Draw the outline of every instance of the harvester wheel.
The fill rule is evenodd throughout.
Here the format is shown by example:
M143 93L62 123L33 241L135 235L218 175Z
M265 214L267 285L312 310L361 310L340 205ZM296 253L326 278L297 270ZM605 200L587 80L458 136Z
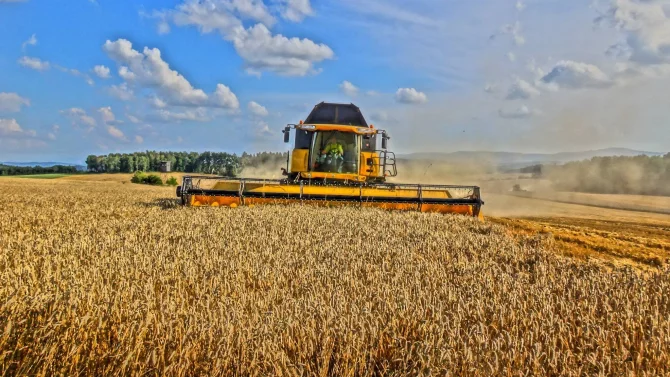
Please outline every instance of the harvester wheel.
M176 196L178 197L182 197L182 189L181 191L182 187L181 186L177 186L176 191Z

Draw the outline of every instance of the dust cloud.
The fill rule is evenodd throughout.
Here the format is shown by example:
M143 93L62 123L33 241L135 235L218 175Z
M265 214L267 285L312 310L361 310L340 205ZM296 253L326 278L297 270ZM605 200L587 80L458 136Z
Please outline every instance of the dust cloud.
M268 162L257 166L248 166L244 168L240 174L240 178L247 178L270 179L281 179L285 177L282 174L281 168L285 168L286 164Z

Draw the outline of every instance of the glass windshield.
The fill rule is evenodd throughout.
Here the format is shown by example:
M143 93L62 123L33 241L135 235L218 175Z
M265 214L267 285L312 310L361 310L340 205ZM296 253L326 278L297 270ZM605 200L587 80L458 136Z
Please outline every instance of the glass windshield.
M358 169L359 155L358 135L353 133L334 131L322 131L315 134L310 164L312 171L319 172L326 172L352 174L358 174Z

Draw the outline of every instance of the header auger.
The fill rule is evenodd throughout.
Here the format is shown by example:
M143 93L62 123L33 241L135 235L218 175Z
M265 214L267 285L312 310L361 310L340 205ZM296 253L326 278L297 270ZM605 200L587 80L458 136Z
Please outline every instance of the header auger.
M287 125L283 131L285 142L289 144L291 133L295 133L294 146L287 161L287 168L282 168L285 178L277 180L198 176L184 176L182 185L177 188L177 196L181 198L182 204L192 206L223 206L234 207L248 205L302 203L326 206L350 206L375 207L384 209L462 214L482 218L482 201L479 186L467 186L400 184L387 182L387 178L397 176L395 153L387 150L389 136L386 131L377 129L367 123L358 107L353 104L322 103L315 106L304 122ZM376 148L380 138L381 149Z

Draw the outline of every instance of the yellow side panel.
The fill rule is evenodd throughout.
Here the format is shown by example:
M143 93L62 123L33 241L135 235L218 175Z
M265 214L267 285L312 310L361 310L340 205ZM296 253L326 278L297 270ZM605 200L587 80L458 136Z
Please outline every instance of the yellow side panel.
M374 177L378 177L380 173L379 170L379 155L374 152L361 152L361 158L359 174L365 176ZM369 166L367 163L368 159L373 159L373 165ZM369 173L368 170L373 170Z
M308 171L308 165L309 149L294 149L292 154L291 163L291 172L303 172Z

